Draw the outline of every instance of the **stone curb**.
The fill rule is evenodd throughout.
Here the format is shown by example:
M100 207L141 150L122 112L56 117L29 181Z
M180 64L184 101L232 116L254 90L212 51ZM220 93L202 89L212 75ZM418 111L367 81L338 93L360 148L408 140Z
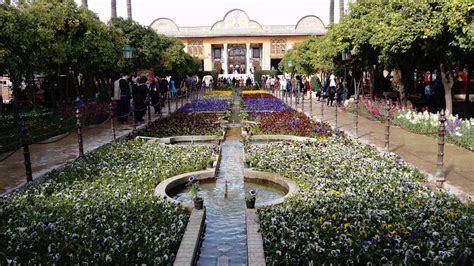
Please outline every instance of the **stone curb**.
M205 207L203 210L199 210L193 209L190 216L186 229L181 242L173 265L178 266L187 266L194 265L199 249L204 229L204 224L206 213Z
M256 207L258 209L262 208L276 205L281 204L289 197L293 194L299 191L299 187L296 183L289 179L274 173L258 171L250 169L244 169L244 180L247 181L257 180L261 180L272 183L284 188L286 191L286 196L270 201L258 204Z
M246 209L246 221L247 247L248 261L248 265L253 266L262 266L266 265L265 258L263 242L262 236L260 232L260 227L257 213L256 209ZM248 236L252 236L251 238Z
M188 181L188 177L192 175L198 180L202 181L203 180L208 180L210 179L215 180L215 169L209 169L205 170L186 173L171 177L163 181L155 188L154 193L156 196L164 198L170 202L179 205L189 212L192 212L194 208L191 204L178 201L169 196L168 193L173 189L179 186L185 185Z

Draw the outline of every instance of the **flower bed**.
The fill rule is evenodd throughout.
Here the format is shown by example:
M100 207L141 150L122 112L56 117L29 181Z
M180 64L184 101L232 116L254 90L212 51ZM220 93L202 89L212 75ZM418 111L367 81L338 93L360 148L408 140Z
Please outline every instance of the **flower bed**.
M246 161L259 170L274 172L293 179L300 184L302 191L280 206L265 208L258 213L264 242L267 264L307 265L312 264L356 264L365 265L369 263L375 265L391 263L396 264L431 264L452 263L466 250L472 249L473 233L474 209L472 204L462 204L455 198L429 190L420 184L421 174L393 156L380 153L368 146L343 142L341 138L332 138L316 143L283 143L247 146Z
M399 105L393 105L391 111L393 119L392 118L392 123L403 128L416 133L437 137L439 126L439 114L428 113L428 111L420 112L404 109ZM461 119L457 116L448 113L446 116L447 120L447 128L446 141L465 148L474 152L474 119ZM386 122L386 102L380 100L374 101L360 97L359 114L365 117L382 122ZM354 112L355 107L353 98L344 103L346 110L350 112Z
M62 107L55 110L42 107L37 107L36 111L23 112L19 115L25 122L27 126L29 135L33 144L61 134L69 132L74 129L76 124L75 109L72 107ZM13 115L7 115L5 120L0 121L0 155L10 151L16 150L21 144L22 134L13 119ZM108 108L108 103L102 103L90 102L83 105L81 109L82 113L82 125L87 126L103 122L109 117Z
M287 111L273 112L250 112L246 118L257 122L257 125L251 125L248 129L252 135L263 134L280 134L295 135L307 137L324 137L331 136L333 132L330 126L326 123L315 122L305 115L294 110L285 110Z
M264 110L279 111L288 110L291 108L290 107L283 103L280 99L273 97L260 97L256 96L258 97L244 97L243 100L243 110L246 111L259 111Z
M254 94L244 94L243 97L244 100L249 99L255 99L268 98L277 99L277 98L270 94L266 93L256 93Z
M203 99L198 99L186 104L179 109L179 111L184 112L189 112L210 111L223 111L227 110L229 106L227 100L210 98L205 98Z
M251 95L260 94L264 95L268 95L272 96L266 91L262 90L253 90L245 89L241 91L244 96Z
M220 135L223 129L223 127L220 122L225 115L221 115L214 113L189 113L177 112L170 116L158 120L147 126L140 133L141 136L156 137L160 138L165 137L193 135Z
M23 191L0 199L0 261L27 264L144 264L172 264L189 217L181 208L155 196L153 190L159 182L171 176L205 168L207 162L214 154L214 147L194 146L166 146L144 141L130 141L126 143L101 148L91 153L84 159L68 163L64 170L51 172L48 179L44 183L30 187Z
M422 134L437 136L439 127L439 114L433 114L426 111L424 112L408 111L401 111L394 114L393 119L394 124L398 125L411 131ZM457 116L448 113L446 116L446 140L457 145L468 149L474 152L474 118L468 119L461 119Z

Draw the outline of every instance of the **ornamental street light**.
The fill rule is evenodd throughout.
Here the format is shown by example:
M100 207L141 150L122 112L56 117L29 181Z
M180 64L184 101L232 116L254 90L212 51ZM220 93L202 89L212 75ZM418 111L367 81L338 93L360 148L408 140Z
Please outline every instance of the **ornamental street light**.
M129 45L130 44L125 44L123 47L123 55L124 59L128 59L132 58L134 48Z

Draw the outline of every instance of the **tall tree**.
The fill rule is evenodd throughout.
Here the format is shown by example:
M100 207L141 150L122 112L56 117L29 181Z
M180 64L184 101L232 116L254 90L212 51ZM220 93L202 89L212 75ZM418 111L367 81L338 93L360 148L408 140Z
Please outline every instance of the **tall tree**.
M81 0L81 5L85 7L86 8L88 8L88 0Z
M345 9L344 6L344 0L339 0L339 20L341 20L343 18Z
M116 18L117 16L117 9L116 0L111 0L111 18Z
M334 0L330 0L330 24L334 23L334 12L335 8L334 5L334 3L335 5Z
M131 0L126 0L127 8L127 15L128 19L132 19L132 11Z

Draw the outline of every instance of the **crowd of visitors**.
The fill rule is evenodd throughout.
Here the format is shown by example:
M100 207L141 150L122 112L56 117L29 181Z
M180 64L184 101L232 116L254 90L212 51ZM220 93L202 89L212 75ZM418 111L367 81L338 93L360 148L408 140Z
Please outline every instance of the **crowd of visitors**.
M160 77L148 78L145 76L132 76L128 73L124 73L114 82L112 99L116 104L116 115L119 122L124 123L128 122L128 118L132 113L132 105L133 107L133 114L137 123L144 123L144 117L147 111L147 100L149 100L155 114L161 113L161 108L165 106L165 102L169 99L179 97L175 81L173 77ZM180 83L180 93L183 94L190 92L198 86L199 79L195 76L188 76Z

